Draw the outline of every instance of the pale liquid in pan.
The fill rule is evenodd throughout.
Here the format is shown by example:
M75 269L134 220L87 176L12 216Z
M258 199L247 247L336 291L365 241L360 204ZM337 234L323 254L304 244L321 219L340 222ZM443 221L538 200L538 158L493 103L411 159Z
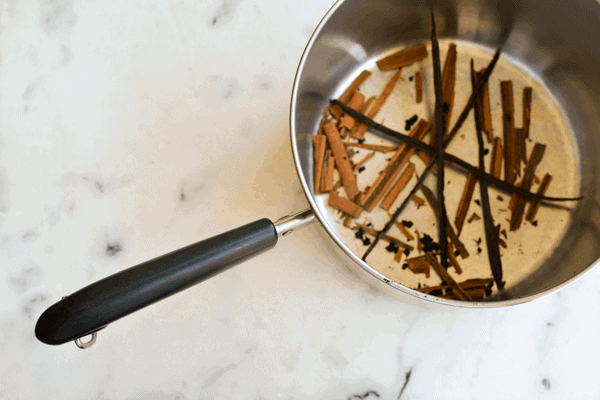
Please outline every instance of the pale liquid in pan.
M534 174L541 180L548 172L553 178L545 195L559 197L578 197L580 188L579 161L577 148L562 110L544 85L503 55L498 62L489 81L489 89L494 137L503 137L503 133L500 81L512 80L513 86L515 128L522 128L522 105L523 89L528 86L533 87L530 133L526 146L528 159L535 143L546 144L546 151ZM503 275L507 289L520 281L543 264L560 242L568 227L571 215L569 210L541 206L536 216L537 227L524 218L518 231L510 231L509 194L490 187L489 192L491 210L495 225L499 224L507 233L507 249L500 247ZM402 69L401 79L374 120L405 135L405 121L414 115L433 122L435 100L433 86L431 48L429 44L427 59ZM399 263L394 260L394 254L386 250L388 242L381 240L367 258L367 263L386 277L413 289L419 285L434 286L441 284L441 280L432 268L429 278L401 267L406 259L422 255L417 249L416 230L432 237L435 242L439 242L435 215L428 203L418 208L412 200L397 220L413 222L409 230L416 238L409 242L395 225L388 233L416 248ZM457 258L463 272L459 275L451 266L448 271L456 281L461 282L468 279L492 277L488 259L481 208L474 200L480 200L480 188L477 182L460 237L471 256L465 259ZM494 53L468 42L453 40L457 45L457 57L455 98L450 124L452 129L471 93L470 60L474 58L476 71L486 67ZM478 146L472 111L461 129L445 150L478 167ZM328 194L317 196L320 209L324 212L328 223L351 250L361 259L368 246L355 237L355 231L342 225L344 220L340 212L327 205ZM466 181L466 173L450 166L445 168L445 192L448 220L453 227L458 206ZM358 187L362 191L374 182L394 152L377 153L364 164L365 170L356 174ZM377 96L396 70L380 72L374 62L365 66L373 74L359 89L366 97ZM371 212L364 211L356 222L370 224L379 231L389 219L388 212L377 205ZM420 70L423 75L423 101L418 105L415 101L415 82L408 79ZM418 177L414 175L390 208L391 213L401 204L417 181ZM364 143L383 145L399 145L382 139L368 131ZM420 176L426 165L416 154L409 159L416 166L416 175ZM354 147L356 153L351 159L356 163L373 151ZM484 143L489 152L484 158L487 173L490 169L492 146L486 137ZM441 40L440 45L442 70L450 41ZM436 193L436 175L430 173L424 184ZM467 219L475 212L481 219L468 223ZM576 202L565 202L560 204L572 209ZM535 193L540 185L534 182L530 191ZM525 167L522 163L518 183L523 175ZM345 197L344 188L337 191ZM336 171L334 183L340 178ZM429 143L429 133L423 141ZM503 164L501 179L505 179ZM419 190L417 196L426 199Z

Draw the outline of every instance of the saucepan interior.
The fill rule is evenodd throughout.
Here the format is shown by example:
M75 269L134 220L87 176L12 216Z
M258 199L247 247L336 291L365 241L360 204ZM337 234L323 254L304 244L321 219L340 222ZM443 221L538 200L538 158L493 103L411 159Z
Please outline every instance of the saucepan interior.
M595 1L566 2L559 0L533 1L445 1L434 4L439 40L449 39L472 43L492 50L502 45L504 54L544 85L558 104L568 125L578 160L576 170L580 178L579 193L584 199L572 205L568 227L548 258L522 279L488 301L471 303L442 300L445 304L479 307L503 306L525 302L558 289L580 277L594 266L600 256L600 207L597 200L600 175L598 167L600 112L600 80L596 72L600 70L600 43L592 32L600 32L600 5ZM347 0L336 3L318 26L305 51L298 70L292 96L291 113L291 130L293 154L303 188L319 220L338 246L367 272L401 292L430 300L440 300L420 293L388 279L364 262L340 238L313 192L313 150L311 137L316 131L329 99L338 97L360 70L391 50L428 40L430 33L430 20L428 4L422 1L404 1L384 0L369 2Z

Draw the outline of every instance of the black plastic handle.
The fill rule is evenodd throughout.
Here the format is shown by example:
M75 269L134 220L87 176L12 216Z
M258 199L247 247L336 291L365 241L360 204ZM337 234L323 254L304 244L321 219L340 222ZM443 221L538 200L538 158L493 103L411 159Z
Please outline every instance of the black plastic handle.
M42 314L37 322L35 330L36 337L44 343L57 346L97 331L116 320L190 287L274 247L278 237L274 224L269 219L262 219L252 223L161 256L117 273L92 284L72 294L53 305Z

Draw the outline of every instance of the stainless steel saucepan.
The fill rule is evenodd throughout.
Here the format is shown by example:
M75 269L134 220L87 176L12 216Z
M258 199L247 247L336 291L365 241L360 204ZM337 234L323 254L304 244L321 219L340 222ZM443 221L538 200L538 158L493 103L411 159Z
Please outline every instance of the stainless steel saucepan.
M118 319L196 284L275 246L279 238L317 219L343 253L340 261L354 263L362 272L392 295L464 307L501 307L526 302L562 288L594 268L600 255L600 206L598 201L600 128L600 43L593 32L600 32L600 4L594 0L567 2L562 0L496 1L473 0L440 2L434 6L440 40L454 40L474 46L490 55L497 46L503 45L503 59L508 59L545 87L556 104L567 127L574 151L567 159L576 161L572 168L580 178L576 194L585 198L571 206L564 232L549 255L521 279L488 300L480 302L460 302L427 295L389 279L365 262L344 241L323 200L313 194L313 148L311 138L317 131L322 114L330 99L337 98L359 72L372 66L382 55L411 44L429 42L430 28L429 3L416 0L380 0L376 1L340 0L327 13L312 35L298 67L291 98L290 129L293 155L299 178L311 208L275 222L263 219L135 266L96 282L64 298L46 310L38 320L35 330L36 337L44 343L56 345L75 340L79 347L89 347L95 340L97 332ZM80 338L93 333L92 342L82 343ZM471 89L457 83L457 91ZM551 229L537 233L551 235Z

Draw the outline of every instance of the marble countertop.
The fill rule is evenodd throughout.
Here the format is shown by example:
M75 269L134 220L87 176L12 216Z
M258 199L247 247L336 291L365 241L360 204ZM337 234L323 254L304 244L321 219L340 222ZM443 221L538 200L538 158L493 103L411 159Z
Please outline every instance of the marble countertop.
M323 229L315 224L280 240L276 249L190 289L121 320L101 332L95 346L83 352L72 343L54 347L41 344L34 336L35 321L47 307L91 282L164 253L262 217L276 218L308 207L292 162L288 127L290 95L296 68L306 43L333 1L183 1L125 2L54 0L1 0L0 5L0 268L0 399L200 399L213 398L266 399L600 399L600 313L600 273L598 269L557 293L518 307L486 310L449 308L395 300L374 290L346 269Z

